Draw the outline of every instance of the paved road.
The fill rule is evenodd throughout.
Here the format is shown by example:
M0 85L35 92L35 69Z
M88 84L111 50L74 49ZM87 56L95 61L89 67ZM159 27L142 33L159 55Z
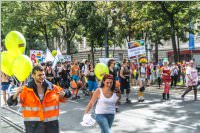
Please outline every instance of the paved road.
M184 103L180 99L180 94L182 91L176 93L174 92L172 97L170 101L166 102L161 102L161 92L163 91L157 89L154 87L152 88L148 88L145 95L146 99L144 103L138 103L136 98L136 94L137 90L132 90L131 96L132 104L125 104L125 97L122 98L122 104L120 107L120 113L117 113L112 127L111 132L116 133L200 133L200 113L199 109L200 105L200 101L192 101L193 97L191 92ZM82 97L80 100L76 101L69 100L66 104L61 104L60 119L60 125L61 133L87 133L100 132L98 125L91 128L87 128L81 127L80 123L82 119L85 108L89 100L88 97ZM12 131L8 130L9 133L12 133ZM8 129L4 128L4 131Z
M143 103L138 103L136 99L136 95L135 91L131 94L132 100L132 104L125 104L123 101L120 107L120 113L117 114L112 128L112 132L119 133L170 133L200 133L200 110L199 112L200 101L195 101L197 102L192 101L192 95L186 98L186 102L182 102L179 95L175 94L170 101L166 102L161 102L161 96L158 91L153 91L155 90L150 91L147 89L148 91L145 96L146 96L146 101ZM70 131L70 133L87 133L85 132L91 133L95 131L100 132L98 125L92 128L87 128L85 129L79 124L82 119L83 113L88 102L88 98L85 98L75 102L70 100L68 103L61 105L61 116L60 123L61 131L66 133ZM124 97L122 100L125 101Z

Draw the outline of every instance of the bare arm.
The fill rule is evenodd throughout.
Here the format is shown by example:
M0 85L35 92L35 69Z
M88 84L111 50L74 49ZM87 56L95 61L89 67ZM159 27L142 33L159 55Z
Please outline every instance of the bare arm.
M85 114L88 113L95 103L99 97L100 93L99 89L97 89L94 93L91 99L86 108L85 113Z
M120 71L120 78L121 76L124 80L125 78L123 74L123 68L122 70L123 66Z

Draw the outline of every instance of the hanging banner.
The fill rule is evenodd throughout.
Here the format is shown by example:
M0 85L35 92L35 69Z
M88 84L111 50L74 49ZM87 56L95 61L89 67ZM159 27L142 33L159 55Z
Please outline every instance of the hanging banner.
M129 59L132 58L133 58L140 55L144 55L146 52L144 42L144 40L135 40L137 41L129 42L128 43L128 55Z
M33 63L43 63L45 59L44 56L43 51L39 50L30 50L30 58Z
M195 50L194 38L194 34L190 33L189 36L189 50Z

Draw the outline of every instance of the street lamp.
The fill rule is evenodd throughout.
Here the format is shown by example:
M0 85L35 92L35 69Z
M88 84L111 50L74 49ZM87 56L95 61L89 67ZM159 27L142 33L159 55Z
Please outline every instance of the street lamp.
M153 43L152 45L149 41L147 45L144 46L147 46L146 51L147 49L147 54L148 62L150 62L152 57L151 53L153 48Z
M110 16L107 14L106 13L105 23L106 21L104 36L105 34L105 43L104 41L105 47L105 57L108 58L109 57L109 53L108 38L108 32L109 34L108 27L109 29L112 25L112 16L111 15L112 15L115 16L116 16L116 14L120 11L117 9L111 9L110 13L111 11L111 14Z

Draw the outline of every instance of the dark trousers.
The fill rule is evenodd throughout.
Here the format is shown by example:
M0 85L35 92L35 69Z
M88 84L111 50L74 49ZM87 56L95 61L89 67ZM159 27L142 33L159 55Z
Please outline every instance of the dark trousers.
M59 127L58 120L54 120L56 121L46 122L30 121L26 121L24 122L25 128L25 133L59 133Z
M161 80L162 82L161 77L158 77L157 82L158 80L159 89L161 85Z
M176 87L177 82L178 78L178 75L173 75L175 76L171 76L171 87L174 86Z
M187 90L182 94L182 98L183 97L193 89L194 91L194 100L197 100L197 86L189 86Z

